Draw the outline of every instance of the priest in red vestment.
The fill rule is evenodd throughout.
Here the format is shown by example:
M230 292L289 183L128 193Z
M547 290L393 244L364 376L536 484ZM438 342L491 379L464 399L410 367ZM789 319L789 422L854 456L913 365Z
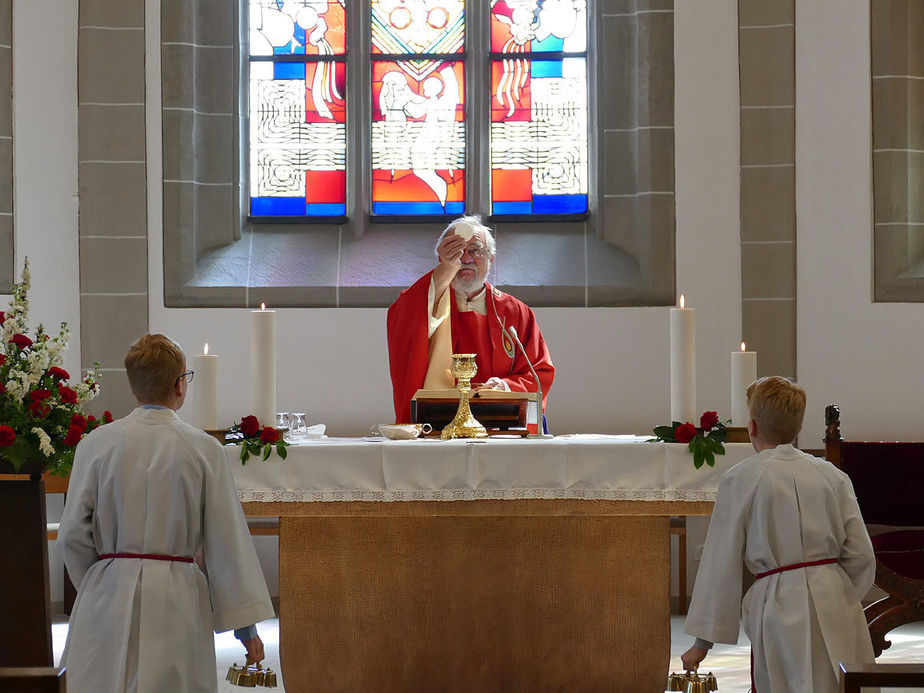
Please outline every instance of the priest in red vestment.
M443 231L436 248L437 266L404 291L389 309L387 317L387 333L396 423L410 422L410 400L419 388L443 389L456 387L449 371L452 353L475 353L478 370L473 382L473 389L495 389L520 392L535 392L538 386L526 360L510 338L509 328L513 327L539 377L543 394L543 410L554 375L554 366L532 310L522 302L490 285L486 279L495 255L495 238L479 218L466 216L455 220Z

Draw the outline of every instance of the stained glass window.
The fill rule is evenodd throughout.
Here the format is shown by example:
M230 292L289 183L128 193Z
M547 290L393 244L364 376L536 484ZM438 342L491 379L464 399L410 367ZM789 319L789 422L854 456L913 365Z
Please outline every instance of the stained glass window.
M250 153L249 170L250 214L257 217L338 217L346 214L346 69L346 0L249 0L250 92Z
M372 100L372 214L377 215L397 215L462 214L465 209L465 140L464 61L460 58L465 46L465 8L463 0L371 0Z
M588 209L587 150L587 95L586 58L587 36L586 0L493 0L491 4L491 126L490 130L491 206L493 215L523 215L585 213Z
M249 0L250 121L248 166L251 216L340 220L347 211L347 147L363 143L362 152L351 152L349 182L370 193L352 207L380 218L447 216L480 212L500 216L582 214L588 212L587 0L498 0L466 6L465 0L311 0ZM362 14L361 50L368 51L370 83L351 83L350 127L347 131L347 8ZM466 78L479 93L477 102L486 106L482 114L468 109ZM468 188L474 199L466 200L466 172L491 184ZM488 143L476 161L470 158L466 141ZM476 28L486 41L468 42L467 29Z

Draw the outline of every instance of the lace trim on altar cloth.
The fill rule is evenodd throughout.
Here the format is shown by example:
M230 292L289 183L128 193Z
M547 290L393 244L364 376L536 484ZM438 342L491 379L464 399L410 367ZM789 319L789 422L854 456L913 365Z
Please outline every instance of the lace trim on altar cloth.
M358 501L379 502L435 501L506 500L539 499L562 499L657 502L661 501L710 502L716 499L716 490L696 489L691 490L675 489L575 489L521 488L517 489L378 490L243 490L238 492L241 502L353 502Z

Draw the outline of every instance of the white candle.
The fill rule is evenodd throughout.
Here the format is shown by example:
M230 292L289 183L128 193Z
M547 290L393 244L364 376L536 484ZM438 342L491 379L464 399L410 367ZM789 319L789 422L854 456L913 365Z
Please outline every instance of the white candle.
M732 426L739 427L748 427L750 417L747 402L747 388L757 377L757 354L753 351L745 351L745 342L741 342L741 351L731 352L731 398Z
M265 304L261 304L261 309L252 311L251 365L252 413L256 416L262 426L273 426L275 422L276 394L276 353L275 310L266 310Z
M218 426L218 355L208 353L208 343L204 343L204 353L192 356L192 368L195 377L190 385L192 391L193 417L193 425L205 430L216 430Z
M672 421L698 423L696 408L695 391L695 309L684 307L684 296L680 295L680 307L670 309L670 333L671 415Z

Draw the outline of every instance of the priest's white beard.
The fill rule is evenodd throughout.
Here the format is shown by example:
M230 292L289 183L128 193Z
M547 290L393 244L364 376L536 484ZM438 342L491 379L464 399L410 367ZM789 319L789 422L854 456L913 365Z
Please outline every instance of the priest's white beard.
M474 276L470 279L465 279L458 272L450 284L454 290L468 295L477 293L482 289L490 266L486 267L483 274L479 272L478 266L474 263L463 263L459 271L466 269L470 269L474 271Z

